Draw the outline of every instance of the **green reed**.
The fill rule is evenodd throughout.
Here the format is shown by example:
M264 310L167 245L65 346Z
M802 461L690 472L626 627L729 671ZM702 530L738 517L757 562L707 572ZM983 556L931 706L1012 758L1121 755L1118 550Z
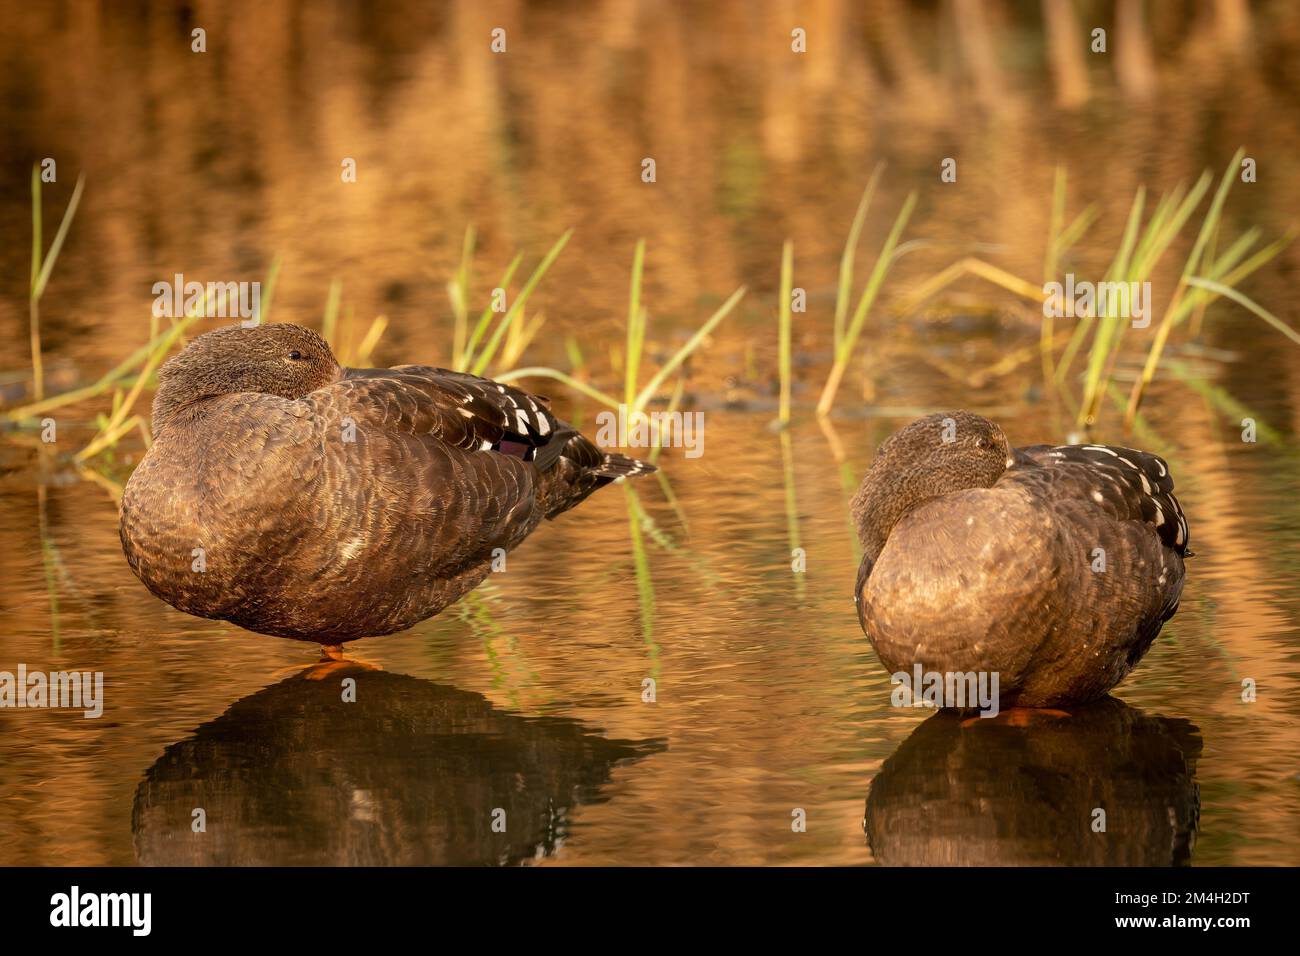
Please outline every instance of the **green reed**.
M1158 327L1140 378L1134 383L1126 411L1126 425L1133 420L1146 388L1153 379L1171 330L1219 296L1225 296L1246 306L1253 313L1275 327L1285 329L1293 340L1300 341L1286 325L1234 289L1236 284L1276 256L1294 237L1294 231L1246 258L1247 254L1260 236L1257 229L1248 230L1216 258L1205 256L1206 246L1217 232L1228 192L1239 171L1245 151L1239 148L1228 165L1183 270L1178 284Z
M1075 245L1099 215L1099 209L1095 203L1088 206L1072 220L1069 226L1064 225L1066 209L1067 174L1064 166L1057 165L1054 176L1053 197L1048 240L1044 258L1043 285L1056 280L1060 272L1059 265L1066 252ZM1040 334L1040 355L1045 381L1055 378L1054 348L1055 339L1054 317L1049 314L1044 316Z
M782 426L787 425L790 420L792 365L792 306L791 299L793 283L793 242L786 239L782 252L778 310L779 370L780 395L779 400L779 421Z
M83 462L109 447L114 447L123 436L135 430L140 430L147 446L150 439L146 420L142 414L131 414L134 406L150 380L187 329L209 310L216 289L207 290L202 307L187 309L185 316L166 330L159 333L147 354L140 372L136 376L128 393L123 397L120 390L115 393L113 407L110 415L102 419L97 434L74 457L75 462Z
M387 317L383 315L375 317L364 333L360 342L356 342L355 313L351 306L342 307L342 282L336 279L331 282L322 318L321 333L340 365L364 367L370 364L373 353L389 324Z
M44 399L44 375L41 344L40 303L80 202L84 186L84 175L79 177L48 252L42 253L43 240L42 185L39 165L33 165L31 183L32 227L31 268L29 292L29 335L33 372L33 397L38 402Z
M643 238L638 240L635 247L631 277L627 323L627 343L624 364L624 401L630 408L635 402L647 322L646 310L641 306L641 296L644 264L645 242Z
M635 248L630 283L627 340L628 354L624 356L623 402L627 408L629 420L644 413L668 380L700 347L717 326L729 315L747 291L742 286L736 290L649 379L645 385L638 388L640 373L643 366L648 317L642 301L642 283L645 251L642 239ZM547 378L559 381L610 409L617 410L620 404L619 399L592 385L554 368L542 366L531 366L512 370L496 376L498 381L510 383L525 378Z
M1300 335L1267 310L1240 293L1235 286L1277 256L1297 235L1296 229L1257 249L1262 232L1250 228L1219 250L1226 200L1245 154L1240 148L1229 162L1204 214L1174 289L1158 321L1143 364L1123 405L1125 430L1132 430L1146 391L1162 365L1172 332L1191 318L1196 335L1209 305L1221 298L1232 300L1299 344ZM1114 396L1117 369L1131 322L1111 296L1099 314L1081 317L1069 333L1057 333L1052 315L1043 316L1039 347L1045 380L1056 387L1072 410L1078 426L1086 428L1096 424L1104 398ZM1143 225L1148 196L1144 187L1135 192L1120 240L1101 279L1106 283L1147 283L1190 223L1215 182L1207 171L1189 188L1183 183L1161 196ZM1041 288L987 262L967 256L914 288L903 308L909 309L958 279L971 274L1041 307L1047 283L1061 279L1061 260L1067 250L1074 246L1097 218L1096 205L1090 205L1065 226L1066 174L1058 167L1054 182L1048 242L1044 258L1044 283ZM1084 360L1078 402L1065 390L1075 363L1082 353ZM1007 374L1022 363L1022 352L980 375ZM1059 359L1054 356L1059 337L1066 339Z
M1203 316L1208 305L1220 297L1236 300L1299 343L1300 338L1277 318L1236 291L1234 286L1275 257L1295 237L1292 232L1250 254L1262 235L1258 229L1250 228L1219 253L1218 242L1226 200L1245 153L1240 148L1230 161L1213 194L1179 274L1179 278L1157 325L1140 374L1133 382L1123 413L1126 431L1132 428L1145 393L1158 371L1172 331L1193 315ZM1137 189L1119 245L1102 281L1140 284L1148 282L1176 240L1182 234L1214 183L1208 171L1189 189L1181 185L1161 196L1145 226L1141 226L1146 197L1145 189ZM1056 369L1055 382L1062 383L1087 335L1091 333L1076 423L1083 428L1097 423L1103 396L1109 394L1131 319L1121 314L1112 298L1103 313L1079 321Z
M838 349L844 337L852 290L853 275L861 231L869 208L884 168L883 162L877 164L861 197L853 218L841 257L837 281L837 288L833 327L833 345Z
M447 286L453 318L452 369L484 375L501 352L500 367L509 368L520 357L542 326L545 317L538 316L529 322L525 312L527 302L571 237L574 230L567 230L552 246L528 278L519 292L503 311L495 298L486 305L470 331L469 324L469 301L476 245L476 231L470 226L463 237L461 258L455 275ZM506 291L523 261L523 252L516 254L506 268L496 288Z
M835 398L869 313L896 258L899 242L916 204L917 194L914 190L906 198L876 259L875 264L859 298L857 306L840 340L836 343L834 361L817 406L817 415L827 416L833 407ZM870 199L869 194L864 196L864 204Z

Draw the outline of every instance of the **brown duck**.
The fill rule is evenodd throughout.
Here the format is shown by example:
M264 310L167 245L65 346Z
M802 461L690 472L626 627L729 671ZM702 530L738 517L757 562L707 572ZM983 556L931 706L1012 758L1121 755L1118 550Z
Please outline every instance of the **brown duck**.
M882 443L851 506L864 553L855 591L860 623L888 670L913 674L917 663L928 673L997 673L1002 706L1050 707L1095 700L1119 683L1142 658L1164 623L1176 612L1183 585L1189 531L1166 462L1151 453L1106 445L1032 446L1012 449L998 425L966 411L929 415L904 427Z
M153 408L154 442L124 488L120 520L121 541L132 570L155 595L187 614L230 621L249 630L329 645L400 631L445 609L484 580L498 557L516 547L546 518L555 518L615 478L649 473L653 466L602 450L549 411L545 399L477 376L424 366L366 369L341 368L323 338L297 325L222 328L199 337L162 367Z

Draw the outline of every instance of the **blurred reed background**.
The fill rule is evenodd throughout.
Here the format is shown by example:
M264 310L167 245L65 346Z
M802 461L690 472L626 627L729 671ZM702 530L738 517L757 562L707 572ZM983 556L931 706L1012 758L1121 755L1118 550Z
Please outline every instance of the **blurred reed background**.
M1297 206L1297 81L1300 14L1290 3L867 2L675 4L614 0L597 4L435 3L7 4L4 180L0 228L15 240L30 228L27 176L33 161L53 155L61 173L45 204L57 211L83 171L89 188L42 310L45 348L82 378L122 357L122 345L146 339L152 283L179 272L196 279L260 279L280 255L279 318L318 322L335 279L344 305L365 321L384 313L393 321L378 355L446 359L453 329L444 287L454 274L467 224L479 234L478 302L518 249L535 261L568 228L575 235L534 299L547 323L529 358L564 366L564 338L580 330L596 367L619 362L628 261L637 238L647 240L646 295L669 326L698 320L740 284L768 298L747 303L752 322L770 319L782 240L795 242L797 279L817 307L833 295L836 266L857 198L877 161L887 162L875 213L864 225L863 247L877 249L903 196L920 189L909 235L932 243L900 263L891 292L970 253L1034 280L1041 270L1056 165L1069 171L1071 213L1096 202L1098 221L1077 253L1078 273L1099 272L1118 242L1136 188L1156 193L1221 165L1239 144L1262 163L1259 185L1235 193L1227 216L1280 234ZM730 322L706 366L715 379L775 371L775 339ZM26 327L26 242L9 241L0 252L0 320L15 344ZM809 54L790 54L791 24L808 30ZM1086 52L1092 27L1108 29L1109 53ZM799 345L815 348L825 323L802 322ZM939 161L958 158L959 183L939 184ZM508 53L487 54L490 29L507 29ZM208 54L190 52L190 29L207 30ZM342 158L357 159L358 182L340 182ZM642 183L640 161L655 158L659 181ZM977 288L982 305L998 304L989 289Z

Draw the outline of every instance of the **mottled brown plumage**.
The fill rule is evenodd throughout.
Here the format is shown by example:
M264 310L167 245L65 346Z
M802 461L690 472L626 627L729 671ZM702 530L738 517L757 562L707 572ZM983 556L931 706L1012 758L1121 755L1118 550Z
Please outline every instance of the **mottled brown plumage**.
M911 672L918 662L929 672L997 672L1003 706L1052 706L1098 699L1120 682L1143 656L1163 624L1176 612L1183 584L1187 529L1166 464L1159 457L1132 449L1094 445L1011 448L998 425L965 411L919 418L883 443L852 505L864 552L855 592L861 625L888 670Z
M201 336L161 368L153 415L155 442L129 480L123 494L120 529L124 551L133 570L154 594L186 613L224 620L261 633L331 644L406 629L458 600L490 574L494 555L514 549L541 521L567 511L609 480L653 471L651 466L602 450L549 412L544 399L476 376L423 366L344 370L318 335L296 325L223 328Z

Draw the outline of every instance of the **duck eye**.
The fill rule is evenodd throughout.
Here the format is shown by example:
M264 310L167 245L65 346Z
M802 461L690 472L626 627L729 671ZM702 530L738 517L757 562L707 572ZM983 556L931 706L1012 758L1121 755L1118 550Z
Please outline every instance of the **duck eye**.
M288 352L288 358L295 361L301 359L302 357L300 352L296 350Z
M983 437L979 437L976 442L976 447L980 449L986 449L990 447L989 441Z

